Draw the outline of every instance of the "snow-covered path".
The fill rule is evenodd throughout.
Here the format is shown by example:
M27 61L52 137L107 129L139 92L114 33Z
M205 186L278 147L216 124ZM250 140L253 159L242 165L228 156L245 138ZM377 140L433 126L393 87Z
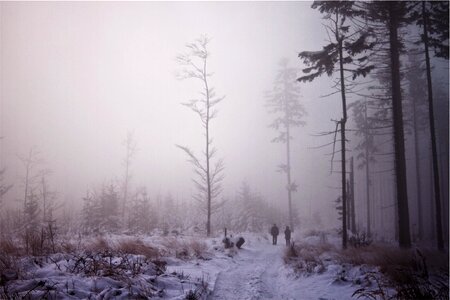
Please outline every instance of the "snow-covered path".
M284 263L283 258L286 247L283 240L279 240L279 244L274 246L266 236L245 235L246 241L242 249L236 251L232 258L223 253L216 253L209 260L198 260L192 263L182 263L168 266L168 273L175 272L191 276L191 278L200 278L206 281L208 288L211 292L207 298L209 300L240 299L315 300L327 300L352 299L352 294L358 287L353 285L351 281L343 282L335 279L342 268L339 264L327 264L325 272L301 275L295 274L292 268ZM358 277L359 271L354 274L347 274L351 277Z
M279 273L279 269L282 268L282 252L284 247L280 245L275 246L266 244L254 247L241 249L233 264L219 273L210 299L281 299L277 287L277 280Z

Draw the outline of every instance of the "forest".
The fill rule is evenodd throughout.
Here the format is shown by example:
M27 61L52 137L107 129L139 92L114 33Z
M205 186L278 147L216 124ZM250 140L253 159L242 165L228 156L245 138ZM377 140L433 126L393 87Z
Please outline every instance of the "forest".
M449 1L325 1L303 2L218 2L0 2L0 299L449 299Z

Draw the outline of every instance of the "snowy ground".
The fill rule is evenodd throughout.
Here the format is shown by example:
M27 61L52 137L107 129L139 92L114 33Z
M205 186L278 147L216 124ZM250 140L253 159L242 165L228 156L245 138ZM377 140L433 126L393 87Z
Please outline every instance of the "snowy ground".
M196 276L200 276L207 279L208 287L211 292L207 299L331 299L350 299L353 293L358 287L351 282L343 282L337 279L342 271L341 266L330 263L322 273L300 275L295 273L292 268L284 263L283 258L286 247L283 240L279 241L278 245L272 245L267 236L244 234L246 241L242 249L236 251L232 258L225 255L217 255L213 260L199 261L192 265L188 264L176 266L169 266L170 270ZM360 275L355 273L355 277Z
M374 276L381 278L381 274L376 267L358 263L352 264L343 261L339 253L339 238L328 236L325 244L323 236L297 237L298 245L296 257L286 256L286 247L282 238L277 245L272 245L267 234L242 233L246 241L241 249L223 249L222 238L182 237L143 236L139 237L111 236L98 240L86 240L76 248L66 252L37 257L24 256L19 258L0 255L0 259L11 258L9 270L0 270L0 299L145 299L149 298L168 299L292 299L313 300L351 299L354 292L363 287L371 289L377 287ZM392 289L388 287L383 290L391 294Z

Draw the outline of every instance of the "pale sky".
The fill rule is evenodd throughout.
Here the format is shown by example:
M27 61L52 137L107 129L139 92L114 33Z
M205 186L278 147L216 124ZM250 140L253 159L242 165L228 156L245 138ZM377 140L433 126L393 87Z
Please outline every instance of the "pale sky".
M193 172L184 155L174 144L188 145L198 154L203 148L203 135L198 117L180 103L190 99L200 88L195 81L178 81L175 76L180 67L174 61L177 54L184 51L184 45L204 34L211 36L209 69L215 73L210 82L219 95L227 95L219 107L219 115L212 123L212 134L220 156L225 159L224 197L233 197L243 179L268 200L286 202L285 175L276 172L277 165L284 162L284 145L269 142L277 134L268 127L273 117L266 112L264 93L272 88L279 60L284 57L289 58L291 66L301 68L298 51L320 49L326 37L320 14L311 8L309 2L0 2L1 97L1 165L7 167L7 178L16 183L15 192L9 193L8 198L18 198L23 170L16 154L25 154L33 146L37 147L53 172L52 181L62 200L80 201L86 190L113 179L120 179L124 171L121 164L125 151L122 143L128 130L133 130L139 149L132 163L133 187L146 185L151 196L169 191L176 197L189 199L193 190L192 180ZM330 119L340 119L341 111L339 98L318 99L320 95L329 93L330 80L322 78L311 84L302 85L302 101L308 113L305 127L295 129L292 153L293 177L300 188L295 198L303 210L309 209L309 203L318 203L317 207L332 207L339 192L325 186L339 186L339 175L329 176L329 149L313 150L307 149L330 141L310 136L317 132L335 129Z

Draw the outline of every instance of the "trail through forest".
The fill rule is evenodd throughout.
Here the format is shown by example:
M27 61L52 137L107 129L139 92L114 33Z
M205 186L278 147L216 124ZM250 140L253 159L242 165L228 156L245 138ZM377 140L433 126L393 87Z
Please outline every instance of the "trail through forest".
M212 292L208 299L321 299L350 299L354 289L349 283L343 285L335 282L336 274L336 270L332 267L321 274L316 274L309 276L299 276L294 274L292 268L285 265L283 260L285 247L284 239L279 239L278 245L272 245L271 242L265 239L252 239L248 245L244 244L244 246L233 259L227 267L219 271L216 278Z
M274 246L265 244L265 245L260 244L248 249L241 249L233 264L232 264L225 270L221 271L218 275L212 295L209 299L230 299L230 297L236 299L259 299L263 298L284 299L280 296L280 292L277 288L277 278L279 269L282 268L282 246L278 245Z

